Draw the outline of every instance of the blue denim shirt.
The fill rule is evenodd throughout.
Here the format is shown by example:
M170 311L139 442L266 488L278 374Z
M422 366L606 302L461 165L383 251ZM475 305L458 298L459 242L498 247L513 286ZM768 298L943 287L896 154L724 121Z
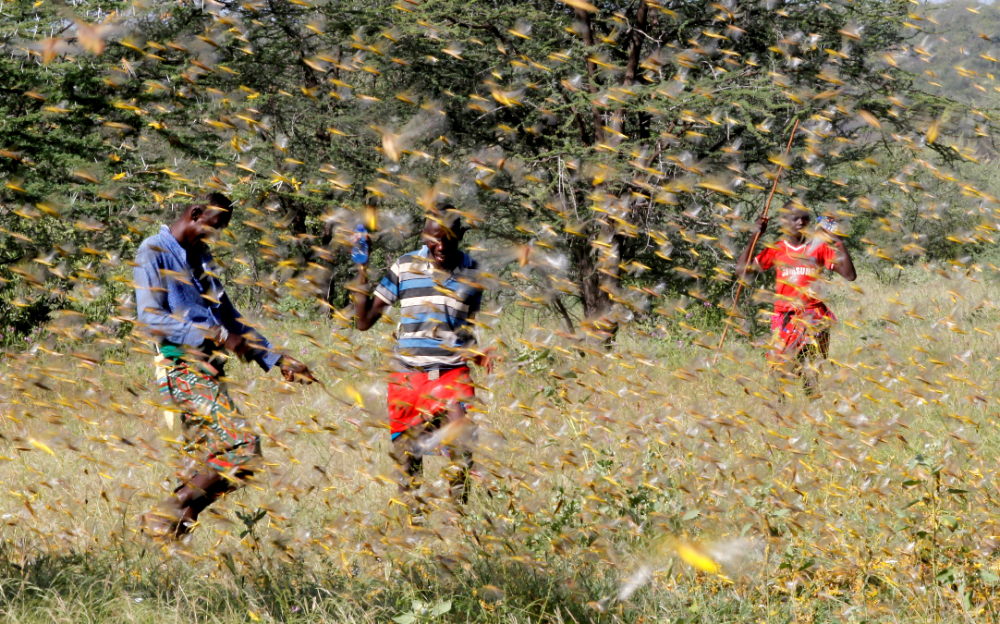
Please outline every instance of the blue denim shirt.
M264 370L269 370L281 356L262 335L245 324L225 292L213 268L217 265L207 250L203 257L206 285L197 279L187 261L187 253L164 224L159 233L144 240L137 252L133 276L136 293L137 318L140 325L159 342L196 348L201 348L207 337L221 326L230 332L245 336L251 347L248 357L258 363Z

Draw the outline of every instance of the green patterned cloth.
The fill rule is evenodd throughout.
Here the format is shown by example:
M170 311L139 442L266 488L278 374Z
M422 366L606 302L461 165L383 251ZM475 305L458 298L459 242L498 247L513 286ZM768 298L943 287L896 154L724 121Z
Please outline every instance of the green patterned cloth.
M221 472L249 473L256 469L261 459L261 445L259 437L253 434L247 421L243 418L224 387L216 377L196 364L175 360L165 362L161 359L158 363L159 371L157 382L159 392L167 408L180 412L186 444L185 449L195 460Z

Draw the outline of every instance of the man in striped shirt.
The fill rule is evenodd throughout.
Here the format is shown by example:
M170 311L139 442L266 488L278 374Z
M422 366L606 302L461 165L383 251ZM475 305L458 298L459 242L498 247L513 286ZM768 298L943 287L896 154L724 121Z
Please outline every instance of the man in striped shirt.
M470 322L479 309L482 296L477 262L459 248L464 232L464 224L451 206L447 204L428 216L422 235L425 246L399 258L390 268L370 297L365 291L367 277L365 265L358 265L359 288L355 289L355 315L357 328L365 332L376 323L388 308L398 302L401 310L388 393L392 456L399 470L400 490L405 493L417 489L422 471L422 458L436 447L445 447L452 461L449 471L450 491L454 500L466 503L468 498L466 483L472 462L472 453L463 442L471 438L473 426L466 416L466 403L475 396L467 363L472 362L492 371L491 350L477 353Z

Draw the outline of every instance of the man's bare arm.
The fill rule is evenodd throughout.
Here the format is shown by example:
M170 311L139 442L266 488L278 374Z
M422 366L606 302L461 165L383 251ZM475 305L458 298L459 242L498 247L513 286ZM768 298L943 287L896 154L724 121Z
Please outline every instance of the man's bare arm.
M357 330L367 331L380 319L389 305L379 297L370 295L368 291L366 266L362 265L357 265L358 278L355 284L351 287L355 310L354 313Z
M838 237L834 237L833 245L837 251L837 257L834 264L834 270L848 281L855 281L857 275L856 270L848 250L842 239Z

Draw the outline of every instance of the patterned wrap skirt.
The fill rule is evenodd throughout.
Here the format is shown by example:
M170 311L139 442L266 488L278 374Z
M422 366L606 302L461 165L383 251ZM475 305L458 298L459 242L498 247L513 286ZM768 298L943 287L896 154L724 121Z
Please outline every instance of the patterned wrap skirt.
M261 461L261 439L253 433L248 422L244 419L216 374L212 374L210 367L195 363L168 359L161 356L156 359L158 392L165 408L168 426L173 427L174 415L179 413L185 444L184 450L196 465L195 469L204 467L241 477L257 469Z

